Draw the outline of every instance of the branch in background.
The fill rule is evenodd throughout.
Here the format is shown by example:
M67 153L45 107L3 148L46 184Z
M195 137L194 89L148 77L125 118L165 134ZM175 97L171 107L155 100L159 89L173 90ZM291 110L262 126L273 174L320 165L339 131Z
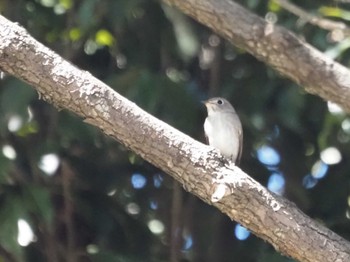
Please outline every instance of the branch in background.
M215 32L233 44L247 51L257 58L274 68L276 71L289 78L301 86L308 92L319 96L326 100L336 103L349 113L350 111L350 72L347 68L331 59L302 40L297 37L291 32L284 28L268 22L234 2L230 0L162 0L166 3L178 8L186 14L210 28Z
M328 229L312 220L303 213L292 203L280 196L274 195L238 168L234 166L227 167L224 160L216 150L194 140L163 122L150 115L117 93L87 72L80 70L32 38L24 29L0 16L0 69L32 85L42 98L55 106L72 111L90 124L99 128L106 134L117 140L151 163L170 175L191 193L195 195L205 202L215 207L232 219L246 227L258 236L270 243L280 252L300 261L350 261L350 243ZM218 189L226 189L214 204L211 199Z
M299 17L306 22L317 26L328 31L331 31L333 36L334 41L340 41L344 39L346 37L350 36L350 29L345 23L331 20L322 17L317 15L311 14L310 13L295 5L287 0L274 0L274 3L275 2L283 8L293 14ZM340 33L342 37L338 37ZM337 36L338 39L334 38Z
M183 222L183 191L179 183L175 181L173 183L172 206L171 204L171 217L170 240L170 262L176 262L180 260L180 252L182 244Z
M76 256L74 252L75 242L75 229L73 215L74 217L74 207L71 192L72 179L75 175L74 172L67 162L68 161L62 161L61 168L63 190L64 210L64 223L66 227L66 240L67 244L66 249L65 260L68 262L73 262L77 261Z
M333 0L333 1L341 3L350 3L350 0Z

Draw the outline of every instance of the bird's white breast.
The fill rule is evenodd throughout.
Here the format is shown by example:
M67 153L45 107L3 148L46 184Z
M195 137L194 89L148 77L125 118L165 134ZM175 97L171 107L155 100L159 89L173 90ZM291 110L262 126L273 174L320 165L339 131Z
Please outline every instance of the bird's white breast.
M232 117L238 118L236 114L221 114L219 118L215 113L208 116L205 121L204 125L204 129L205 133L208 138L210 145L216 148L225 156L235 161L239 153L240 144L239 137L241 130L241 125L239 119L235 122L235 126L232 121Z

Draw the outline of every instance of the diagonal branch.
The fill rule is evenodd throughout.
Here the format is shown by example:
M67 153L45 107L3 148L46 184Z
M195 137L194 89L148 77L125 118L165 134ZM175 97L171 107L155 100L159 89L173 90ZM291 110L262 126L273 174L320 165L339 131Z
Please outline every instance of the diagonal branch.
M287 0L274 0L274 3L275 2L283 8L288 11L299 17L306 22L310 23L328 31L339 31L343 32L344 37L343 38L350 35L350 30L345 23L331 20L317 15L312 14L304 10L296 5L292 3Z
M166 172L183 185L185 189L197 196L205 202L216 207L232 219L247 227L258 236L272 244L279 251L300 261L350 261L350 244L328 229L316 223L304 214L290 202L279 196L272 194L237 167L227 167L223 159L216 151L205 145L194 140L163 122L148 114L133 103L124 98L87 72L80 70L32 38L24 29L0 16L0 69L32 85L42 98L60 108L68 109L84 119L89 123L99 128L106 134L116 139L151 163ZM224 187L226 198L219 197L217 202L211 202L213 191L217 192Z
M349 113L350 111L350 72L347 68L327 57L319 51L295 36L295 35L286 29L268 22L234 2L229 0L163 0L163 2L174 6L180 9L181 11L207 26L235 45L244 49L282 74L302 86L306 91L336 103Z

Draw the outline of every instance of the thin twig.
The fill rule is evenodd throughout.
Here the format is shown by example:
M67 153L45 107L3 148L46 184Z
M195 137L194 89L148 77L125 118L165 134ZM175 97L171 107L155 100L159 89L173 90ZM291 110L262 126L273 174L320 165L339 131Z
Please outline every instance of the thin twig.
M287 0L274 0L276 3L286 10L295 15L299 17L309 23L317 26L323 29L330 31L337 31L341 30L343 32L344 36L349 36L350 34L350 28L347 27L345 23L331 20L326 18L324 18L318 15L310 14L310 13L295 5Z

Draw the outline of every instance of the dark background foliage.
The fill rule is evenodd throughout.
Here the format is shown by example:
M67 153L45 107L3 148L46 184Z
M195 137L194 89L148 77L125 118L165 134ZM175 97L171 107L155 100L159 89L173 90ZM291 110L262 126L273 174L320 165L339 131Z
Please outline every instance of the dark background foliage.
M204 143L202 127L206 112L200 101L216 94L225 97L232 102L241 118L244 129L244 147L241 167L264 185L291 200L307 214L349 240L349 158L350 120L346 114L317 97L307 94L300 88L242 50L234 47L206 28L177 11L151 0L1 0L0 11L4 16L22 25L37 39L82 69L87 70L150 113ZM291 260L280 255L268 244L252 235L213 208L185 192L173 179L105 135L68 112L60 111L39 99L35 91L22 82L10 76L4 76L0 83L0 261L171 261L235 261L283 262ZM276 16L278 23L294 31L313 45L348 66L349 39L333 43L326 32L290 14L271 1L240 1L243 5L262 16ZM335 19L349 19L345 6L334 1L294 1L309 12L331 16Z

